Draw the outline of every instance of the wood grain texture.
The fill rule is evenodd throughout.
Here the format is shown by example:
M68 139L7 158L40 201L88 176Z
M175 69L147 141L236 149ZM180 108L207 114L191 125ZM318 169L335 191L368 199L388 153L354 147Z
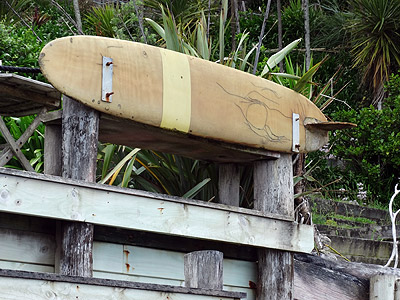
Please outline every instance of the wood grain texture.
M51 110L60 108L61 100L61 94L52 85L14 74L6 73L0 73L0 89L2 92L2 100L0 104L0 115L17 117L35 114L39 112L44 108Z
M394 276L388 275L379 274L374 276L370 279L370 295L369 299L372 300L395 300L395 283L398 278Z
M193 289L163 285L149 284L141 283L74 276L69 276L44 273L36 273L20 271L4 270L0 270L0 284L2 292L2 299L9 300L25 299L30 300L43 299L60 296L64 299L68 300L83 299L97 299L101 300L116 299L147 299L151 300L166 299L170 298L180 300L186 299L195 300L240 299L246 298L245 293L222 291L216 291L204 289ZM13 287L19 286L17 290Z
M31 179L23 177L0 174L1 187L0 192L0 211L40 216L65 220L72 220L89 223L187 237L269 248L275 248L300 252L309 252L313 246L313 230L311 226L294 224L294 222L275 219L256 211L222 205L182 199L173 197L92 184L86 184L74 182L62 184L60 179L50 180L48 176L31 175L45 180Z
M63 105L62 126L62 176L66 178L91 182L95 182L98 137L99 119L99 113L87 107L68 97L64 97ZM93 261L92 255L93 247L93 236L94 228L93 224L86 223L66 222L63 223L60 259L59 266L61 274L79 276L92 276L93 268L92 269Z
M173 76L183 80L166 90L173 90L177 93L191 91L191 108L189 133L196 136L237 144L274 151L291 153L292 148L292 113L300 114L300 151L311 151L317 149L307 149L305 120L326 121L325 117L315 105L302 95L275 83L222 65L177 53L183 62L168 68L174 69ZM164 58L171 51L142 44L100 37L76 36L54 40L44 47L40 55L39 63L43 73L52 84L63 93L93 107L101 112L148 125L159 127L163 116L163 105L165 85L172 84L163 74L163 66L167 63ZM101 101L102 56L113 58L113 99L111 103ZM309 130L307 138L319 140L322 146L327 140L327 133L322 137ZM186 64L190 67L190 88L186 83Z
M291 155L283 154L280 158L274 161L264 161L256 162L254 166L254 192L255 202L254 207L264 212L275 213L294 218L293 195L293 176ZM273 249L258 249L258 270L257 293L257 300L262 300L266 299L273 300L289 300L293 299L294 293L294 266L293 253L281 251Z
M254 208L263 212L277 214L287 216L294 219L293 185L293 181L292 160L291 155L282 154L280 158L276 160L265 161L261 161L254 163L254 198L255 196Z
M203 251L198 251L189 253L184 256L184 264L185 286L191 288L204 288L214 290L223 290L223 253L218 251L208 250Z
M63 160L62 177L78 180L82 180L94 183L96 174L97 145L98 141L99 113L94 110L87 107L70 98L64 96L63 106L62 129L62 150Z
M44 173L51 175L61 176L62 170L62 129L60 125L46 124L45 130L44 149Z
M219 203L234 206L239 206L239 193L240 177L239 166L236 164L220 164L218 168L219 174L218 185L218 189Z
M54 237L49 234L29 232L12 229L0 229L0 260L19 263L29 263L41 265L52 266L54 265L54 258L55 244Z

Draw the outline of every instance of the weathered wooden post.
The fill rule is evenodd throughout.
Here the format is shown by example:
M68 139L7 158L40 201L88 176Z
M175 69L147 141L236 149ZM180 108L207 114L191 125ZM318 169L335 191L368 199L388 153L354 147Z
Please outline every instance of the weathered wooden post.
M64 96L63 114L62 121L62 155L63 159L62 172L62 177L91 182L95 182L99 119L99 113L85 106L70 98ZM93 273L93 259L92 255L93 245L93 232L94 228L93 224L74 222L64 222L62 232L62 240L60 262L60 273L64 275L73 275L90 277ZM78 199L80 195L75 195Z
M373 276L370 280L370 300L395 300L400 299L400 293L397 288L399 283L397 282L398 278L394 275L384 275L384 273Z
M294 218L293 189L293 181L292 160L290 154L281 154L280 158L276 160L268 160L256 162L254 166L254 191L255 201L254 208L265 213L270 213L282 216L286 218ZM257 293L257 300L279 300L293 299L294 267L293 253L285 251L270 249L260 249L258 252L258 270Z
M239 193L240 177L239 166L236 164L219 164L219 180L218 185L219 203L235 206L239 206Z
M217 290L223 290L223 253L218 251L210 250L206 250L204 251L197 251L189 253L184 256L184 264L185 286L189 288L199 288Z
M61 123L62 111L56 111L47 113L42 119L42 121L45 125L44 155L44 173L46 174L58 176L62 176L62 127Z

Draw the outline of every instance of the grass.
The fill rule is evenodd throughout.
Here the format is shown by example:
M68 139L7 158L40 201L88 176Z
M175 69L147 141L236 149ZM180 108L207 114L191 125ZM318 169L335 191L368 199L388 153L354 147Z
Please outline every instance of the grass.
M359 226L348 224L340 224L341 220L360 224L368 224L375 225L376 221L366 218L362 217L346 216L331 213L324 215L313 213L312 217L313 219L313 223L315 224L324 225L328 225L334 227L338 227L342 228L349 229L359 228Z

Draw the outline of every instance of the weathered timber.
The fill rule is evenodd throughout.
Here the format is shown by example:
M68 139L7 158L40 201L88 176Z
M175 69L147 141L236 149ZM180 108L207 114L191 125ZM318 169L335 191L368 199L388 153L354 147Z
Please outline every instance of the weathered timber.
M397 277L392 275L386 275L381 274L373 276L370 280L370 300L395 300L395 284Z
M210 250L205 251L198 251L189 253L184 256L184 266L185 282L185 286L191 288L205 288L215 290L223 290L223 253L218 251Z
M45 131L44 154L44 172L45 174L61 176L62 170L62 153L61 149L62 141L62 129L60 125L54 124L46 124Z
M264 212L279 214L293 218L294 214L293 201L293 183L292 160L290 154L282 154L279 159L273 160L256 162L254 168L254 195L255 199L254 208ZM293 253L289 252L285 252L273 249L260 249L258 252L258 270L257 293L257 300L273 299L280 300L293 300L294 270ZM281 238L286 239L285 233ZM293 251L291 248L287 250Z
M202 240L191 238L177 236L173 236L155 233L133 230L95 225L94 239L98 241L113 243L119 243L123 244L175 251L191 252L212 249L223 252L225 258L239 259L241 260L256 261L257 257L256 248L247 246L207 240Z
M184 280L183 271L183 255L182 251L187 252L206 249L215 249L224 252L224 277L225 289L232 287L246 287L250 282L257 283L256 259L256 248L247 246L241 246L240 254L234 255L238 245L226 243L199 241L192 246L193 239L188 239L169 236L159 239L163 235L96 226L95 230L94 257L95 273L97 277L139 281L147 280L154 283L181 285ZM303 300L364 300L369 299L370 278L376 275L383 274L390 275L400 278L400 270L374 265L327 260L317 256L297 253L295 259L294 299ZM27 216L1 213L0 218L0 227L8 230L6 236L0 244L0 268L17 269L42 272L55 272L52 264L54 253L54 220ZM248 299L256 299L249 296L252 290L247 289ZM226 259L228 252L231 257L239 260ZM205 248L201 247L201 242L205 242ZM48 249L48 252L41 252L41 249ZM213 246L222 244L220 248ZM173 239L168 243L168 237ZM155 265L151 269L148 265Z
M0 103L0 115L7 116L12 116L16 117L30 115L38 113L45 107L47 110L51 110L60 108L61 100L61 93L49 84L48 84L18 75L6 73L0 73L0 89L2 93L2 100Z
M64 96L63 106L62 127L63 132L62 143L63 162L62 177L90 182L94 182L96 174L97 145L98 141L99 113L87 107L68 97Z
M38 264L49 266L54 265L54 257L55 245L54 236L50 234L39 233L10 229L0 229L0 260L14 262Z
M239 193L240 177L239 166L236 164L219 164L219 176L218 187L219 203L235 206L239 206Z
M77 276L69 276L45 273L5 270L0 269L0 284L2 292L2 299L9 300L19 300L23 299L36 300L52 297L56 297L62 295L63 299L71 300L74 299L96 299L100 300L117 299L140 299L157 300L161 298L181 300L185 299L194 300L216 300L221 298L234 300L246 298L246 294L238 292L217 291L206 289L193 289L181 287L124 281L94 278L88 278ZM18 285L18 289L14 288Z
M98 135L99 121L99 113L83 105L68 97L64 97L63 105L62 128L62 177L91 182L95 182ZM72 222L67 222L63 224L62 234L63 232L60 260L60 274L83 276L92 276L92 267L93 261L92 257L93 243L93 224Z
M332 269L328 266L335 265L336 262L330 261L317 257L319 262L318 264L311 262L314 260L306 261L296 259L298 255L295 255L295 261L294 265L295 269L294 284L294 299L299 300L368 300L369 280L367 279L362 279L348 273L347 274L346 265L360 265L346 262L346 263L342 265L337 261L339 268ZM312 255L304 255L304 257L312 257Z
M18 172L13 170L1 169L0 174L0 211L32 215L65 220L74 220L94 224L138 230L192 238L202 239L300 252L308 252L312 250L313 244L313 227L306 225L299 225L291 221L287 221L285 216L275 218L273 214L267 214L254 210L192 200L109 186L67 180L55 177L25 172Z

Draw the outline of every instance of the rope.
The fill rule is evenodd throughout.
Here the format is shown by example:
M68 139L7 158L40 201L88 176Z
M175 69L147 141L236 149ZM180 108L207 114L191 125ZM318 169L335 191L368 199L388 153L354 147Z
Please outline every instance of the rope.
M4 66L0 65L0 71L16 72L27 73L41 73L41 70L38 68L20 67L8 66Z

